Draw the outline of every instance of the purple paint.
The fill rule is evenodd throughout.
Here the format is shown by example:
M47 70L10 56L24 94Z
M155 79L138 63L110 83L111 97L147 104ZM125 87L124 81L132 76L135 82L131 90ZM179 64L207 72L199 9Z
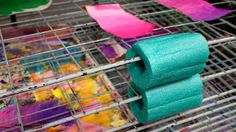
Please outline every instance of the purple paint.
M100 45L99 46L100 50L104 53L106 57L111 58L115 58L117 55L115 51L111 45L109 44L102 44Z
M50 100L52 101L48 101L38 102L30 105L20 106L20 113L22 117L22 120L25 126L29 127L38 126L64 118L70 116L70 114L66 106L59 106L56 100ZM0 118L2 121L11 120L4 123L0 122L0 130L2 130L13 127L19 125L17 117L16 107L13 105L8 105L8 106L0 110ZM65 125L69 125L73 124L73 121L66 123L65 124ZM42 120L44 118L50 118L48 119ZM41 120L42 121L39 122L35 122L39 120ZM58 106L59 107L54 108L52 108L56 106ZM38 112L34 114L31 114L35 112ZM51 116L55 116L56 117L51 117ZM34 122L33 124L30 122ZM61 115L56 115L59 114Z
M192 20L197 21L209 21L217 19L235 11L236 10L231 10L227 9L214 7L213 5L208 2L204 0L158 0L159 3L163 5L168 7L177 9L178 10L184 14L190 17L191 17Z

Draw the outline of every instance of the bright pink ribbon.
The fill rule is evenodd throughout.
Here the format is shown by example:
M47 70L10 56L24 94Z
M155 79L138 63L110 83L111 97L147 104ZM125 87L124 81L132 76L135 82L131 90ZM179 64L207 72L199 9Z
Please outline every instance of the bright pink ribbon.
M138 18L129 13L128 13L123 9L121 8L119 4L109 4L105 5L87 6L86 7L88 13L91 17L97 21L101 28L110 33L121 38L132 38L147 34L153 31L153 30L156 26L155 25L145 21L141 20Z
M209 21L217 19L235 11L236 10L231 10L227 9L214 7L213 5L208 2L204 0L158 0L158 4L159 3L163 5L168 7L177 9L178 10L184 14L190 17L191 17L192 20L197 21Z

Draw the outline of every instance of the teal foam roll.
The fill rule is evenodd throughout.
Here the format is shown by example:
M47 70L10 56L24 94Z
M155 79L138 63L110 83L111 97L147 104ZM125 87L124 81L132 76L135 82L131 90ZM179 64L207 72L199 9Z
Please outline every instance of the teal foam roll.
M142 91L156 86L183 79L191 76L202 71L208 58L209 53L208 44L205 38L201 34L197 33L178 33L180 34L175 34L158 37L153 38L137 42L128 51L126 55L127 59L139 56L142 60L140 61L128 64L128 70L133 82L139 87L138 91Z
M168 84L157 87L155 87L146 91L139 93L142 95L142 99L138 101L132 102L130 104L130 108L133 114L135 115L139 122L143 123L147 123L153 121L163 118L167 117L174 114L199 106L202 102L202 92L203 84L201 79L199 75L197 74L192 77L182 80ZM134 97L135 93L129 88L128 90L129 94L129 97ZM138 87L134 85L136 84L131 83L131 86L136 89Z

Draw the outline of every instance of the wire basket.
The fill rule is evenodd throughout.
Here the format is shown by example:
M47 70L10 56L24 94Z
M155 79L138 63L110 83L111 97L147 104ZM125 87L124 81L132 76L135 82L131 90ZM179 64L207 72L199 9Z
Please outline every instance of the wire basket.
M0 126L10 122L16 122L15 127L7 127L0 131L45 131L53 127L56 127L66 123L74 122L76 128L80 131L87 131L82 122L87 117L112 110L121 113L120 118L124 119L124 124L109 126L107 131L176 131L182 132L191 131L236 131L236 88L236 35L235 37L236 27L233 23L236 17L236 15L232 14L218 20L210 22L194 22L189 18L175 10L164 7L151 0L101 0L97 1L87 0L73 0L69 1L59 0L55 0L49 9L37 12L18 14L16 17L17 21L12 23L10 17L0 17L0 24L1 58L0 67L3 83L0 90L1 107L5 107L10 103L16 113L14 117L9 117L9 120L0 121ZM100 46L108 42L112 45L123 45L130 47L132 43L141 40L167 34L177 33L178 32L198 32L202 34L207 38L210 50L210 56L205 69L201 75L204 82L203 103L200 107L163 119L147 124L140 124L131 113L128 108L128 103L142 99L141 95L129 98L127 94L127 90L130 80L127 70L126 64L141 60L137 57L126 61L123 57L116 60L112 60L102 53ZM99 3L107 4L116 3L121 4L123 8L141 19L154 23L159 26L151 33L141 37L130 39L123 39L117 38L102 30L97 23L92 20L85 11L84 6ZM56 104L39 111L22 112L28 104L32 105L37 99L41 100L41 97L34 97L30 100L25 101L24 96L30 97L37 92L40 94L54 93L58 89L62 95L60 97L64 99L60 104ZM78 96L76 84L82 79L88 76L93 77L97 87L104 87L91 96L82 97ZM34 114L42 112L56 111L57 107L68 107L65 111L56 113L44 119L31 121L27 121L28 118L32 118ZM106 99L99 102L95 102L96 109L91 109L83 103L88 100L98 99L102 97ZM12 54L16 45L20 48L29 51L18 55ZM214 2L216 6L230 5L235 5L235 1ZM68 63L72 68L66 70L62 67ZM49 40L53 40L57 45L47 45ZM49 98L57 98L54 94L46 96ZM49 93L39 93L48 89ZM19 32L25 30L24 34ZM12 32L10 36L8 32ZM37 71L37 75L33 74ZM45 43L45 45L38 45ZM41 69L38 68L40 64Z

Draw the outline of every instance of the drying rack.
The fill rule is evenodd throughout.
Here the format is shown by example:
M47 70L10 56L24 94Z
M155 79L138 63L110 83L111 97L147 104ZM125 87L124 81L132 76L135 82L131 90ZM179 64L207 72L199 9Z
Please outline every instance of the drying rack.
M200 107L148 124L142 124L125 114L130 123L110 129L109 131L172 131L178 131L182 132L189 131L236 131L236 52L236 26L231 22L235 21L236 14L232 14L218 20L211 22L192 22L189 18L175 10L164 7L151 0L101 0L97 1L89 0L54 0L52 6L47 10L29 13L18 14L16 18L17 22L11 23L9 17L0 17L0 40L5 58L0 64L5 66L1 69L1 73L5 73L9 75L11 90L0 93L0 99L14 98L14 103L17 108L17 119L20 125L3 131L13 131L20 128L21 131L39 131L54 126L104 110L116 107L120 107L134 101L140 100L142 97L139 95L129 98L127 94L127 90L130 80L127 70L126 64L141 60L137 57L130 60L123 60L113 63L99 50L98 46L104 42L113 39L118 40L119 42L128 46L128 41L136 41L153 37L158 36L158 32L165 32L161 35L179 32L199 32L205 36L209 42L210 54L209 60L205 69L201 75L204 82L204 89L203 94L204 98L203 103ZM35 129L27 129L22 121L22 117L19 111L19 105L16 96L19 94L36 90L46 86L68 81L78 77L102 71L105 73L113 85L122 97L122 100L118 100L114 103L96 110L86 111L79 114L71 112L72 116L56 121L47 124ZM49 61L57 61L58 59L67 58L74 61L74 55L78 53L85 53L90 55L97 65L90 67L69 75L57 76L53 79L47 80L41 83L32 85L23 84L19 86L14 83L11 76L14 68L19 68L18 65L11 65L14 61L27 59L27 58L41 54L53 53L59 50L67 51L67 54L46 58L28 63L24 64L24 67ZM84 9L84 5L95 4L98 3L120 3L124 9L144 20L157 24L159 27L154 30L151 34L143 37L126 40L114 37L110 34L103 31L88 15ZM55 38L60 39L56 32L65 30L67 29L59 29L53 30L52 25L64 23L76 29L71 35L75 35L81 41L77 44L72 46L65 46L62 41L62 47L57 49L51 49L47 51L12 59L6 58L6 43L15 39L24 38L35 36L40 36L44 41L43 34L53 33ZM12 38L4 39L1 31L5 28L13 26L23 27L32 26L38 27L44 25L48 26L51 30ZM224 5L228 6L236 4L232 1L226 1L213 3L218 6ZM71 54L70 49L82 46L84 49ZM79 121L77 121L79 127L81 127ZM115 45L119 43L111 43ZM80 128L82 132L84 128Z

